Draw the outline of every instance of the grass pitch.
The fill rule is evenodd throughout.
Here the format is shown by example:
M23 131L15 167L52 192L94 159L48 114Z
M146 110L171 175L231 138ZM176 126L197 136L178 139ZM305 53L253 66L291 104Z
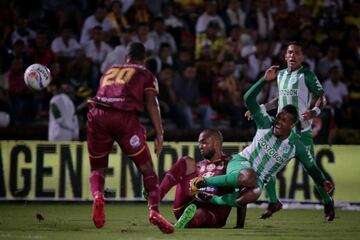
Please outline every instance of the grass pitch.
M360 212L337 210L335 222L327 223L323 221L323 213L319 210L283 210L275 214L271 219L263 220L258 218L263 209L248 209L246 218L245 229L232 229L235 225L236 213L234 208L225 227L220 229L181 229L170 235L163 234L155 227L149 224L147 219L148 213L146 204L111 203L106 205L107 221L105 227L101 229L95 229L91 219L91 204L44 204L40 203L20 204L8 204L0 203L0 239L40 239L63 240L88 240L149 239L202 240L254 239L259 240L292 239L290 240L317 239L335 240L344 239L360 239ZM171 204L162 204L161 209L162 214L169 220L174 223L175 219L172 214ZM41 214L45 219L40 221L36 218L36 214Z

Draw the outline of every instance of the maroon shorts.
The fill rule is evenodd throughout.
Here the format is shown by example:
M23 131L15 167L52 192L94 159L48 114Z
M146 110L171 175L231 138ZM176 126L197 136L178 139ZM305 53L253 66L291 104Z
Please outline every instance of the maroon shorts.
M95 107L90 109L88 116L87 139L88 152L89 154L91 169L106 168L108 165L108 156L113 146L114 140L118 143L124 153L134 160L137 165L141 165L152 159L146 142L146 132L144 128L140 123L137 115L131 112L121 111L110 108L99 108ZM137 156L141 154L141 159L137 159ZM144 156L144 151L147 156Z

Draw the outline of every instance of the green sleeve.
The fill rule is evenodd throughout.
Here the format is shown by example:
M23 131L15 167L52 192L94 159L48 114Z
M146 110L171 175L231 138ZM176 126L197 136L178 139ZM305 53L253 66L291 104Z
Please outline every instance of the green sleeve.
M54 116L55 119L61 118L61 113L57 105L53 103L50 105L50 107L51 111Z
M320 82L316 76L313 72L309 70L305 70L304 72L305 82L306 85L309 90L313 95L317 97L322 95L324 91L323 90L322 86Z
M272 124L272 119L267 113L264 107L260 107L259 103L257 101L257 97L262 88L265 84L265 82L264 78L261 78L258 82L253 85L246 93L244 96L244 101L246 106L250 112L256 124L258 129L263 129L270 128Z
M322 172L318 167L315 162L312 156L310 151L308 152L305 147L303 143L299 140L295 143L296 149L296 157L302 164L309 174L313 179L315 183L321 186L326 179L323 173Z

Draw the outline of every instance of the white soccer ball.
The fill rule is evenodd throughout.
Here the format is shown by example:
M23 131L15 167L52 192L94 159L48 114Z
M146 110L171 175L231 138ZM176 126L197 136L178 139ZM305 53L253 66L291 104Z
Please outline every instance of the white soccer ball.
M24 74L24 80L27 86L32 89L37 90L41 90L47 87L51 81L51 75L50 71L46 66L41 64L36 63L31 65L26 69L26 70Z

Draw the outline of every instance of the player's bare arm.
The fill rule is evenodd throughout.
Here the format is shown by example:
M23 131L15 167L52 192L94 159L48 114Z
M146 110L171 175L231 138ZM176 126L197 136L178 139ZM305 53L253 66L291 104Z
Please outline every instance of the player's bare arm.
M162 150L163 144L163 128L161 120L160 110L158 100L155 92L151 91L146 91L145 95L146 107L153 125L155 132L156 136L154 141L155 145L155 152L157 156L158 158Z
M279 71L279 67L281 66L278 65L274 65L270 67L265 71L264 77L265 81L270 81L268 82L275 80L277 76Z
M308 110L303 113L302 114L302 118L305 120L309 120L314 118L320 114L323 108L326 104L326 98L323 92L318 98L316 98L315 106L310 110Z
M278 74L279 70L279 65L273 65L266 70L264 76L265 81L270 81L268 82L275 80ZM271 110L277 107L278 97L276 97L269 102L265 104L265 109L268 110L266 111ZM249 120L251 120L251 115L250 111L245 111L247 112L243 115Z

